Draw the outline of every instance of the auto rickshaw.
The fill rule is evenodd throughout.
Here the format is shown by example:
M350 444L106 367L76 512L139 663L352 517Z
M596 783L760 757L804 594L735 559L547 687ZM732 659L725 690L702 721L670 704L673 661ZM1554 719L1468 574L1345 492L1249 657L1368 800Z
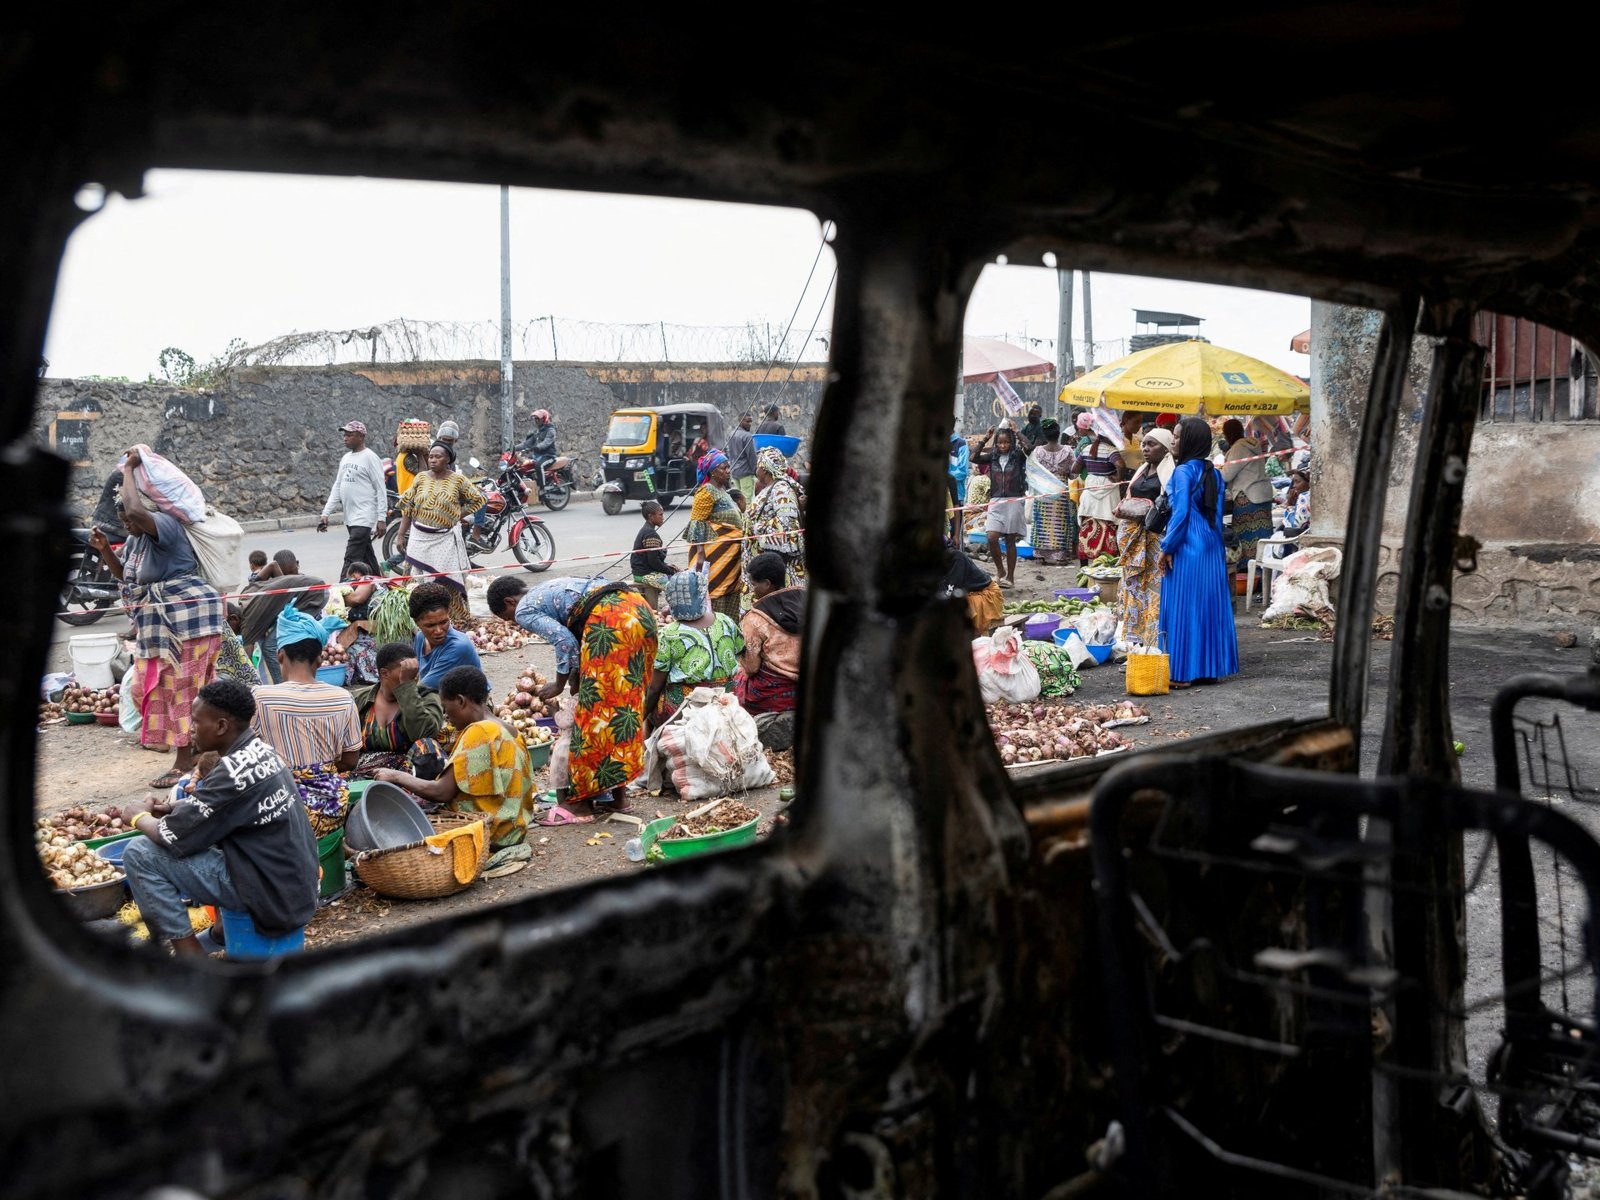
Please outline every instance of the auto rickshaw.
M725 420L718 407L708 404L676 404L657 407L624 408L613 411L601 451L604 465L603 508L607 515L619 514L629 501L658 500L666 502L691 493L696 486L696 443L702 439L708 447L721 448L725 443Z

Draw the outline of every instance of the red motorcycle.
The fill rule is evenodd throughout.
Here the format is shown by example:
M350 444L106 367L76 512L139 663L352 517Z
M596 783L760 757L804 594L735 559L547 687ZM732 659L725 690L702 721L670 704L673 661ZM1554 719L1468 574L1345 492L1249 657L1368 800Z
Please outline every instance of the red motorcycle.
M520 475L532 480L537 489L539 499L552 511L559 511L569 503L574 484L570 457L563 455L558 455L542 463L532 458L524 458L517 462L516 467Z
M511 452L500 455L500 468L498 476L474 479L473 483L487 498L480 522L467 524L465 548L469 559L475 566L479 557L494 553L499 546L502 530L506 535L506 547L529 572L541 572L549 569L556 552L554 537L541 519L527 508L531 484L522 474ZM387 527L383 541L383 555L386 562L396 561L395 547L399 526L397 521Z

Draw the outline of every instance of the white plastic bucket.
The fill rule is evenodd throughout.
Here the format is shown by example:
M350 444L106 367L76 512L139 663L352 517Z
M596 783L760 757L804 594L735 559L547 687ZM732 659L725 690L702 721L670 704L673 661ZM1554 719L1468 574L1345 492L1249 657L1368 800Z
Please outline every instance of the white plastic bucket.
M75 635L70 638L69 643L74 672L79 686L100 689L111 687L114 681L111 666L111 660L117 649L119 639L115 633Z

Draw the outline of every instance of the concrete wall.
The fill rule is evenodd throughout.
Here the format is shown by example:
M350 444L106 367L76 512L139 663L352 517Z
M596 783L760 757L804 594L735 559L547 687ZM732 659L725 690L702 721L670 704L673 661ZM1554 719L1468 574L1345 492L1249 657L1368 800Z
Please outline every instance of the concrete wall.
M127 445L145 442L174 460L199 483L213 503L240 519L294 516L320 511L343 447L336 429L350 419L367 423L371 448L385 456L400 419L456 420L462 429L463 457L475 456L487 463L501 449L498 363L469 362L384 364L325 367L255 367L235 371L215 390L190 390L150 385L47 379L40 382L33 428L40 441L66 450L81 465L73 477L77 512L87 515L107 474ZM738 412L776 402L790 434L808 437L824 386L827 368L820 363L789 367L740 364L578 364L520 363L513 366L517 439L530 430L532 410L547 407L556 417L561 450L586 456L595 466L610 412L617 407L695 402L717 404L732 424Z
M1460 620L1574 627L1600 624L1600 422L1478 423L1471 448L1461 532L1482 544L1475 572L1457 576L1454 589L1455 613ZM1312 356L1313 533L1316 540L1343 541L1361 422L1365 410L1380 318L1370 311L1314 302L1312 313ZM1430 339L1415 339L1386 499L1378 585L1379 609L1393 611L1403 563L1405 523L1432 350Z

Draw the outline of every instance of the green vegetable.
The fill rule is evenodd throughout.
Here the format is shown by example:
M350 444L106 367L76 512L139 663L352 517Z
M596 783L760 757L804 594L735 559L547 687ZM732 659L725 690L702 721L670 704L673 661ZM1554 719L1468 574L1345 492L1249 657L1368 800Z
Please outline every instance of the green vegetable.
M1453 743L1454 752L1459 756L1464 754L1466 748L1464 743L1458 740Z

